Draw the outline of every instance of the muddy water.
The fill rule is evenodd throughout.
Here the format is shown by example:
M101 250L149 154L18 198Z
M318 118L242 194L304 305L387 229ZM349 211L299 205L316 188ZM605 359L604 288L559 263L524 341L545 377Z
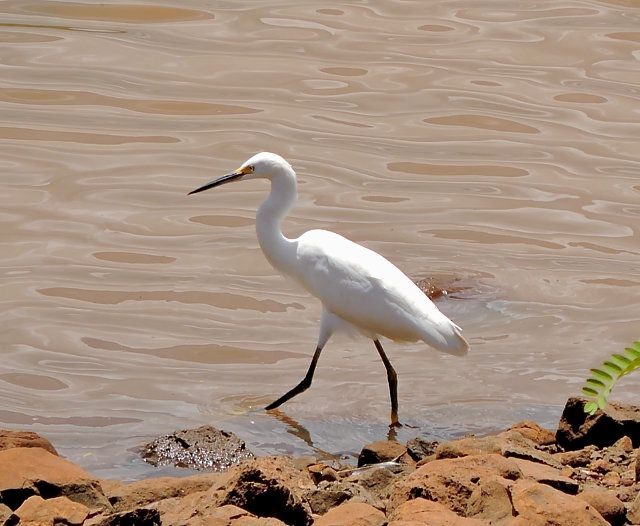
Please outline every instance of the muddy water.
M130 449L157 434L208 423L237 432L257 451L351 455L365 441L385 437L389 406L385 372L370 342L335 338L322 356L313 388L271 416L258 409L301 379L314 348L320 310L318 301L278 276L262 257L254 235L254 211L268 189L259 180L187 197L186 192L232 169L258 150L273 150L290 159L299 174L300 201L285 225L292 237L310 228L330 228L386 255L415 280L434 278L463 289L437 300L441 309L463 326L473 350L464 360L436 354L422 344L385 346L400 376L400 418L417 428L400 429L400 439L421 434L437 438L490 429L527 416L552 426L567 396L577 393L588 367L640 336L640 67L640 8L633 0L540 2L411 1L330 3L237 1L227 2L141 0L138 4L9 0L2 3L0 104L1 114L0 427L31 429L50 436L62 453L101 475L137 478L153 472ZM637 381L631 378L615 390L619 399L638 400Z

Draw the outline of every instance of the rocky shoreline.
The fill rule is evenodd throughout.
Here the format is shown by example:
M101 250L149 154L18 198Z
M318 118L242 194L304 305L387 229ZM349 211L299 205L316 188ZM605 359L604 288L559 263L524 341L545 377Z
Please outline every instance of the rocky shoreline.
M521 422L502 432L484 437L467 437L437 444L417 438L404 445L390 440L364 445L357 466L318 461L312 458L267 457L255 458L231 440L242 453L227 470L182 477L158 477L130 483L100 479L61 457L46 439L32 432L0 431L0 525L171 526L276 526L284 524L298 526L411 526L425 524L432 526L618 526L640 524L640 408L614 404L589 418L581 410L581 399L569 399L557 431L544 429L532 421Z

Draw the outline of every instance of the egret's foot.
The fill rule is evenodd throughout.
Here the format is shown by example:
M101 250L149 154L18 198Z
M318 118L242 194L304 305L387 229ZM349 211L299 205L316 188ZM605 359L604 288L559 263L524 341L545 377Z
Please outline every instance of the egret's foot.
M270 404L264 407L264 410L269 411L277 409L281 404L283 402L278 403L279 401L278 399Z
M389 424L389 428L399 428L404 427L404 425L398 421L396 420L394 421L393 421Z

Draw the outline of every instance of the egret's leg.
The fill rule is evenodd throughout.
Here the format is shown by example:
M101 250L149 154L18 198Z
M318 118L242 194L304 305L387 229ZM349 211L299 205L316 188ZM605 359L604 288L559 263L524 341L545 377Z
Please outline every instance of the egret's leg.
M285 394L264 408L267 410L275 409L285 402L309 388L311 385L316 366L322 350L322 347L318 346L315 352L307 372L303 380L297 385Z
M390 427L394 427L401 426L398 419L397 383L397 374L387 357L378 339L374 339L374 343L386 369L389 387L391 403L391 420Z

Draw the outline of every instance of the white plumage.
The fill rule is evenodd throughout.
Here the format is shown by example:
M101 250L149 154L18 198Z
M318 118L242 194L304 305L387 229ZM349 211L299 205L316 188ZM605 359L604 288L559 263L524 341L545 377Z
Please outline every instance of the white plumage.
M265 178L271 181L271 192L257 210L256 229L259 243L267 259L280 272L292 278L323 303L323 312L317 348L307 374L302 382L266 408L273 409L309 387L321 350L334 332L341 327L350 328L373 340L387 370L392 405L391 425L399 425L397 415L397 377L379 342L380 335L396 341L423 341L437 350L458 356L466 354L469 348L460 328L439 311L431 301L404 273L382 256L335 233L322 230L311 230L294 239L285 238L281 229L281 222L297 199L296 178L295 172L283 158L273 153L263 152L250 158L237 170L191 192L196 193L226 183L243 179Z

